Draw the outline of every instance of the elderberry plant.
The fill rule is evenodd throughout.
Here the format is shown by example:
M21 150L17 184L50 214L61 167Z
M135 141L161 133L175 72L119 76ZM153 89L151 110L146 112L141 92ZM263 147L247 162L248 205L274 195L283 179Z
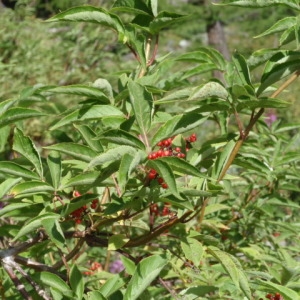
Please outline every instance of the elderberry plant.
M69 22L89 22L109 29L136 60L136 67L133 71L121 70L111 78L99 78L91 84L33 86L21 91L18 97L0 102L0 129L13 153L11 159L0 161L1 185L1 246L0 294L3 299L210 299L262 299L291 300L300 299L299 231L299 143L298 124L285 124L277 120L265 123L264 118L265 109L283 109L289 105L282 95L300 74L299 31L298 16L283 18L259 36L280 34L278 49L259 49L247 58L238 52L234 53L229 62L214 48L205 47L176 56L159 54L159 36L163 30L181 21L183 27L189 16L160 10L157 0L118 0L109 8L86 6L74 7L51 18L47 22ZM45 118L52 119L49 132L60 132L58 142L39 148L24 131L23 122L31 118ZM224 1L218 4L268 9L272 6L283 5L298 13L300 9L298 1L276 0ZM61 104L51 109L47 102L62 95L69 97L81 96L84 100L66 107ZM214 69L224 74L221 79L207 77ZM210 126L215 133L208 135Z

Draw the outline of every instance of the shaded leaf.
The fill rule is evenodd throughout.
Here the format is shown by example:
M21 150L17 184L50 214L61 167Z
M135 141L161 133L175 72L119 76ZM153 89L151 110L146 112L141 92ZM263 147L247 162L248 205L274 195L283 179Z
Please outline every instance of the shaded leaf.
M124 300L134 300L138 298L143 292L160 273L164 267L168 262L160 256L156 255L151 256L146 258L141 261L137 266L136 270L133 275L129 283L124 296Z

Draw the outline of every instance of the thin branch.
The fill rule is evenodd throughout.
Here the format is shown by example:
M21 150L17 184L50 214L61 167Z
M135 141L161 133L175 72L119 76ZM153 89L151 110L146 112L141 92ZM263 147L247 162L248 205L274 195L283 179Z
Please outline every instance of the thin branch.
M15 268L26 280L34 289L37 293L40 296L45 300L52 300L53 298L47 295L46 291L45 291L35 282L32 279L16 262Z
M25 300L33 300L33 299L28 293L26 290L24 285L15 274L12 266L13 262L11 258L12 257L7 257L2 260L3 264L3 267L11 279L19 293L23 296Z
M172 289L171 288L161 277L159 277L159 281L165 288L166 290L167 288L168 292L172 295L173 299L178 300L179 300L179 298L175 291Z

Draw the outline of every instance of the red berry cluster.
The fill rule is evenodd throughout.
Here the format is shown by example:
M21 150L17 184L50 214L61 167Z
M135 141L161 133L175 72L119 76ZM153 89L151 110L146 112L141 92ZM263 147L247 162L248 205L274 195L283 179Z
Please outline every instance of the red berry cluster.
M283 296L279 295L281 294L279 293L272 294L270 293L265 296L267 299L274 300L284 300Z
M102 265L98 262L93 262L90 267L89 270L90 271L86 271L82 273L85 275L86 275L90 276L94 274L99 271L102 271L103 270Z
M163 208L161 212L157 204L155 203L150 206L150 214L156 216L168 216L170 213L170 205L169 203L165 203L164 207Z
M160 149L154 152L153 152L148 155L148 159L152 160L161 157L172 156L176 156L180 158L184 158L186 156L185 155L180 147L172 147L172 142L173 144L174 137L172 137L161 141L157 143L158 148ZM191 147L191 143L195 142L197 139L195 132L191 136L185 139L186 143L186 149L184 150L188 151Z
M70 213L71 218L74 219L76 224L81 224L83 218L88 208L87 205L83 205L83 206ZM91 202L90 207L92 209L96 209L98 205L98 199L95 199ZM78 191L74 191L73 193L73 197L75 198L81 196L81 195Z
M149 154L148 157L149 160L153 160L159 158L159 157L174 156L181 158L185 158L185 153L183 153L181 148L179 147L173 147L172 145L174 138L175 137L172 137L161 141L157 143L158 148L160 149L156 151ZM156 179L159 184L160 184L162 188L167 189L168 185L165 183L163 178L159 176L155 169L150 169L149 173L148 174L148 180L152 180ZM188 151L191 147L191 143L195 142L197 139L195 132L192 135L185 139L186 142L185 151Z
M159 184L160 184L163 189L167 189L168 187L169 186L165 183L163 178L159 176L159 175L155 169L150 169L149 174L148 172L148 176L149 180L153 180L156 179Z

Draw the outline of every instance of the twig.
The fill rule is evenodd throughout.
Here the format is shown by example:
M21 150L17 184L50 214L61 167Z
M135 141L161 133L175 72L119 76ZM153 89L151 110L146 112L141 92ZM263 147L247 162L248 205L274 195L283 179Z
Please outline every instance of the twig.
M24 285L19 279L14 272L13 267L14 262L13 261L11 258L12 257L6 257L2 260L3 263L3 267L11 279L19 293L23 296L25 300L33 300L33 299L28 293L26 290Z
M159 278L159 282L165 287L175 300L178 300L179 299L177 295L174 290L170 288L168 284L160 277Z

